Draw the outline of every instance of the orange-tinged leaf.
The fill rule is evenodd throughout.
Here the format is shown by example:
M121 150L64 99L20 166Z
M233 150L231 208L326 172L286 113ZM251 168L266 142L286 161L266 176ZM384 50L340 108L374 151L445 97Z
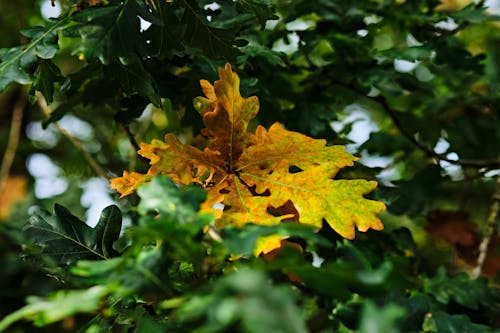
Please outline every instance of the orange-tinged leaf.
M182 144L174 134L166 134L164 142L158 140L154 140L149 144L141 143L141 148L138 152L140 155L150 160L150 173L155 174L165 174L170 176L175 182L183 184L210 182L215 172L223 162L220 158L218 152L206 149L202 151L192 146Z
M289 237L275 235L271 235L269 236L265 236L259 237L256 241L256 245L254 251L254 255L258 257L261 253L265 255L273 251L282 247L282 241Z
M122 177L119 177L110 179L110 187L120 193L122 197L129 195L135 192L139 186L148 182L152 179L152 175L148 174L141 174L136 172L132 172L124 171Z
M266 189L271 193L268 199L269 203L275 207L283 204L290 198L299 214L299 222L321 228L323 218L338 233L344 238L353 239L355 235L355 226L361 231L366 231L370 228L377 230L383 229L383 223L374 215L385 210L385 205L380 202L366 199L362 196L372 191L376 186L376 182L363 180L335 180L327 178L329 170L322 165L305 171L296 173L274 172L266 177L248 173L242 173L242 178L248 182L258 184L261 189Z
M222 157L227 163L223 166L228 170L233 170L234 163L239 157L250 142L252 137L247 131L248 122L257 116L259 105L258 98L254 96L247 98L243 98L239 92L240 80L237 74L233 72L230 65L226 64L225 69L219 68L220 80L216 80L213 87L208 81L202 80L201 85L206 97L197 97L194 101L194 106L202 115L205 128L203 133L210 138L208 146L209 150L219 151Z
M8 217L12 211L15 205L21 201L25 198L26 194L27 181L25 177L21 176L10 176L5 179L5 183L1 185L3 185L3 189L0 193L0 219Z
M257 128L255 136L255 144L249 147L243 154L238 162L238 166L237 170L252 173L262 170L270 171L275 169L277 165L286 162L285 166L287 169L294 166L304 170L310 167L322 165L328 165L329 169L328 171L331 177L335 176L338 170L346 166L352 166L354 161L358 159L345 151L344 146L326 146L326 141L322 140L314 139L300 133L285 130L281 124L275 122L267 132L261 125Z
M150 144L141 143L140 154L151 161L148 175L126 174L121 178L112 180L112 185L123 195L129 194L154 174L167 174L176 182L182 184L198 183L208 192L200 211L213 213L217 219L216 226L222 228L228 225L242 226L250 222L262 225L271 225L290 220L321 228L323 219L344 238L354 239L356 229L365 231L371 228L377 230L383 229L383 224L376 215L385 209L385 204L362 197L376 188L376 182L363 180L338 180L334 179L340 169L352 165L358 158L346 152L343 146L327 146L325 140L314 139L300 133L289 131L276 122L268 130L258 125L255 134L247 132L248 123L257 115L259 105L257 97L243 98L239 91L240 79L228 63L224 68L219 69L220 78L213 85L204 80L200 81L205 97L196 97L193 104L202 117L205 127L201 133L208 138L207 147L202 151L192 146L183 144L172 134L167 134L164 141L155 140ZM279 241L271 236L264 245L260 244L255 251L271 251Z

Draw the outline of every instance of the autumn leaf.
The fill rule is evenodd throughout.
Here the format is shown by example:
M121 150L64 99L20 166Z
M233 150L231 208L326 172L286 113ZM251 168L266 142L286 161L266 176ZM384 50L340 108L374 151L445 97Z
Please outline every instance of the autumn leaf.
M0 184L2 188L0 191L0 219L8 217L12 211L15 205L21 201L26 197L26 191L27 181L24 177L18 176L10 176L5 179L5 184Z
M250 222L262 225L272 225L285 221L295 221L320 229L324 220L343 237L350 239L355 238L355 229L366 231L371 228L377 230L383 229L383 224L376 215L385 210L385 204L362 197L376 188L376 182L361 179L349 180L335 178L340 169L353 165L358 158L346 152L343 146L327 146L325 140L314 139L300 133L289 131L277 122L267 130L259 125L253 134L247 131L250 121L256 117L259 107L258 99L254 96L247 98L242 97L239 90L240 79L227 63L225 67L218 70L220 78L213 85L204 79L200 81L205 96L194 98L194 105L202 117L205 127L200 133L208 138L206 147L203 151L192 146L183 144L172 134L167 134L164 141L154 140L150 144L141 143L140 155L150 160L150 169L146 175L125 172L123 177L112 179L111 186L123 195L128 195L143 183L148 182L152 175L163 174L170 176L174 182L185 185L193 183L200 185L207 191L207 198L201 206L201 211L213 213L217 219L217 226L222 228L228 225L242 226ZM259 247L260 252L269 252L281 242L273 241ZM214 209L218 206L224 209Z
M440 4L434 8L437 11L455 11L463 8L473 2L472 0L440 0Z

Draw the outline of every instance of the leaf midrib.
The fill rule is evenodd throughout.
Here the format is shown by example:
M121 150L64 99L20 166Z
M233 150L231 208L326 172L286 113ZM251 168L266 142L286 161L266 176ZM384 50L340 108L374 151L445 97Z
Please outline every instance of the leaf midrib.
M72 242L80 246L90 252L101 258L101 259L108 260L108 259L105 255L101 254L78 240L56 231L52 229L48 229L44 228L34 225L32 225L31 228L37 229L60 236L60 238L62 238ZM76 232L75 235L77 235Z

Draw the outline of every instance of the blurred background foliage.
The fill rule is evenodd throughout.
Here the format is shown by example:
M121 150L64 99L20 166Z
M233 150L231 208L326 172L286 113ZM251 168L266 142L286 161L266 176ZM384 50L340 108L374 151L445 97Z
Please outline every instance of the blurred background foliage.
M0 150L2 154L0 174L0 319L0 328L10 332L34 331L46 332L267 332L491 332L500 326L498 275L500 268L500 242L497 219L500 202L500 63L500 5L498 1L439 0L241 0L237 1L173 0L95 0L0 1ZM218 67L229 61L242 80L242 95L258 95L261 107L256 123L267 126L277 121L296 131L341 145L362 158L356 166L342 172L341 177L375 179L380 183L373 197L386 203L389 210L382 215L386 230L357 235L356 241L346 241L326 229L317 233L291 225L220 230L210 229L211 217L196 213L203 194L196 189L180 190L163 177L133 196L121 200L108 190L108 180L126 170L147 171L147 165L136 153L138 143L174 132L193 145L199 143L200 118L191 103L200 94L199 79L216 80ZM277 232L292 235L291 244L266 257L251 256L257 237ZM162 194L178 208L171 211L150 199ZM53 230L63 237L45 237ZM104 224L116 232L103 231Z

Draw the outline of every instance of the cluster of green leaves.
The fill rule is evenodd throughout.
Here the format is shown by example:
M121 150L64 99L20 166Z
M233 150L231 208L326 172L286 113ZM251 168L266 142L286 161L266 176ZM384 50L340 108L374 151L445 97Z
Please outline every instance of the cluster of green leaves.
M199 212L205 193L197 187L179 188L161 175L116 206L106 207L94 229L75 216L83 213L77 181L93 176L80 152L61 140L54 146L23 138L13 165L16 174L27 175L25 163L30 154L42 152L54 157L70 180L69 190L57 198L39 199L31 195L0 227L0 264L4 268L0 283L0 330L18 332L38 330L49 332L161 332L166 331L243 332L494 332L498 322L500 296L494 278L472 280L460 270L469 270L452 247L435 240L423 227L449 221L428 218L435 210L466 211L479 231L485 228L498 163L500 80L498 16L482 7L484 2L460 7L446 0L339 0L241 0L237 1L175 0L61 0L62 15L44 22L34 1L1 2L0 57L0 107L0 147L7 147L8 113L17 99L24 97L23 84L33 103L41 98L34 93L41 92L52 112L46 119L35 104L26 107L24 129L27 123L40 120L46 127L70 114L90 123L94 137L82 146L113 177L125 170L144 172L149 168L133 151L127 137L142 141L161 137L166 130L176 132L196 147L201 143L189 137L203 126L191 100L200 94L198 79L216 80L217 68L229 61L241 78L242 96L258 95L260 104L259 116L248 124L250 129L279 122L289 129L336 144L350 144L350 130L359 124L345 120L353 110L360 110L377 128L365 143L355 146L356 154L387 157L391 164L383 168L360 164L338 175L345 178L380 179L374 198L387 204L387 213L382 216L386 230L359 235L351 242L324 228L317 234L307 226L288 223L271 226L248 224L243 228L213 229L213 217ZM260 236L281 235L289 237L280 250L257 258L253 253ZM51 207L55 201L69 207L55 206L53 214L30 206ZM449 144L442 155L433 150L438 142ZM476 261L476 246L465 255ZM332 122L343 122L343 128L334 132ZM122 213L132 225L122 229ZM23 26L22 35L17 35L19 20ZM143 111L153 108L153 117Z
M60 271L53 271L70 289L54 291L45 297L29 297L24 307L6 316L0 323L0 331L22 319L31 321L37 326L45 326L70 317L86 319L68 328L90 332L111 330L125 332L133 328L135 332L193 331L220 332L240 330L247 332L277 331L290 332L372 330L379 332L410 332L414 331L437 332L494 332L485 324L498 309L494 306L500 299L500 293L488 287L483 279L473 281L462 275L449 279L443 268L434 275L419 279L413 274L422 264L415 255L403 255L417 251L407 228L399 228L379 235L364 235L354 243L314 232L307 226L284 224L271 227L252 225L242 230L228 228L219 234L210 226L214 216L198 213L199 205L204 199L204 191L195 187L180 189L166 176L156 176L152 182L139 188L138 225L127 228L125 233L117 242L115 233L106 231L120 224L121 218L115 206L106 207L96 228L78 227L81 222L61 207L56 207L55 217L37 213L26 229L41 228L41 234L55 234L51 239L32 232L23 235L24 241L41 247L43 251L30 250L32 257L41 261L47 270L51 265ZM271 258L257 258L252 254L257 238L277 232L291 235L294 242L305 245L303 253L294 246L285 247ZM111 244L119 255L112 257L103 255ZM79 260L69 266L61 253ZM321 265L313 264L314 257L320 255L324 261ZM475 313L474 321L463 313ZM227 260L236 255L240 256L238 260Z

